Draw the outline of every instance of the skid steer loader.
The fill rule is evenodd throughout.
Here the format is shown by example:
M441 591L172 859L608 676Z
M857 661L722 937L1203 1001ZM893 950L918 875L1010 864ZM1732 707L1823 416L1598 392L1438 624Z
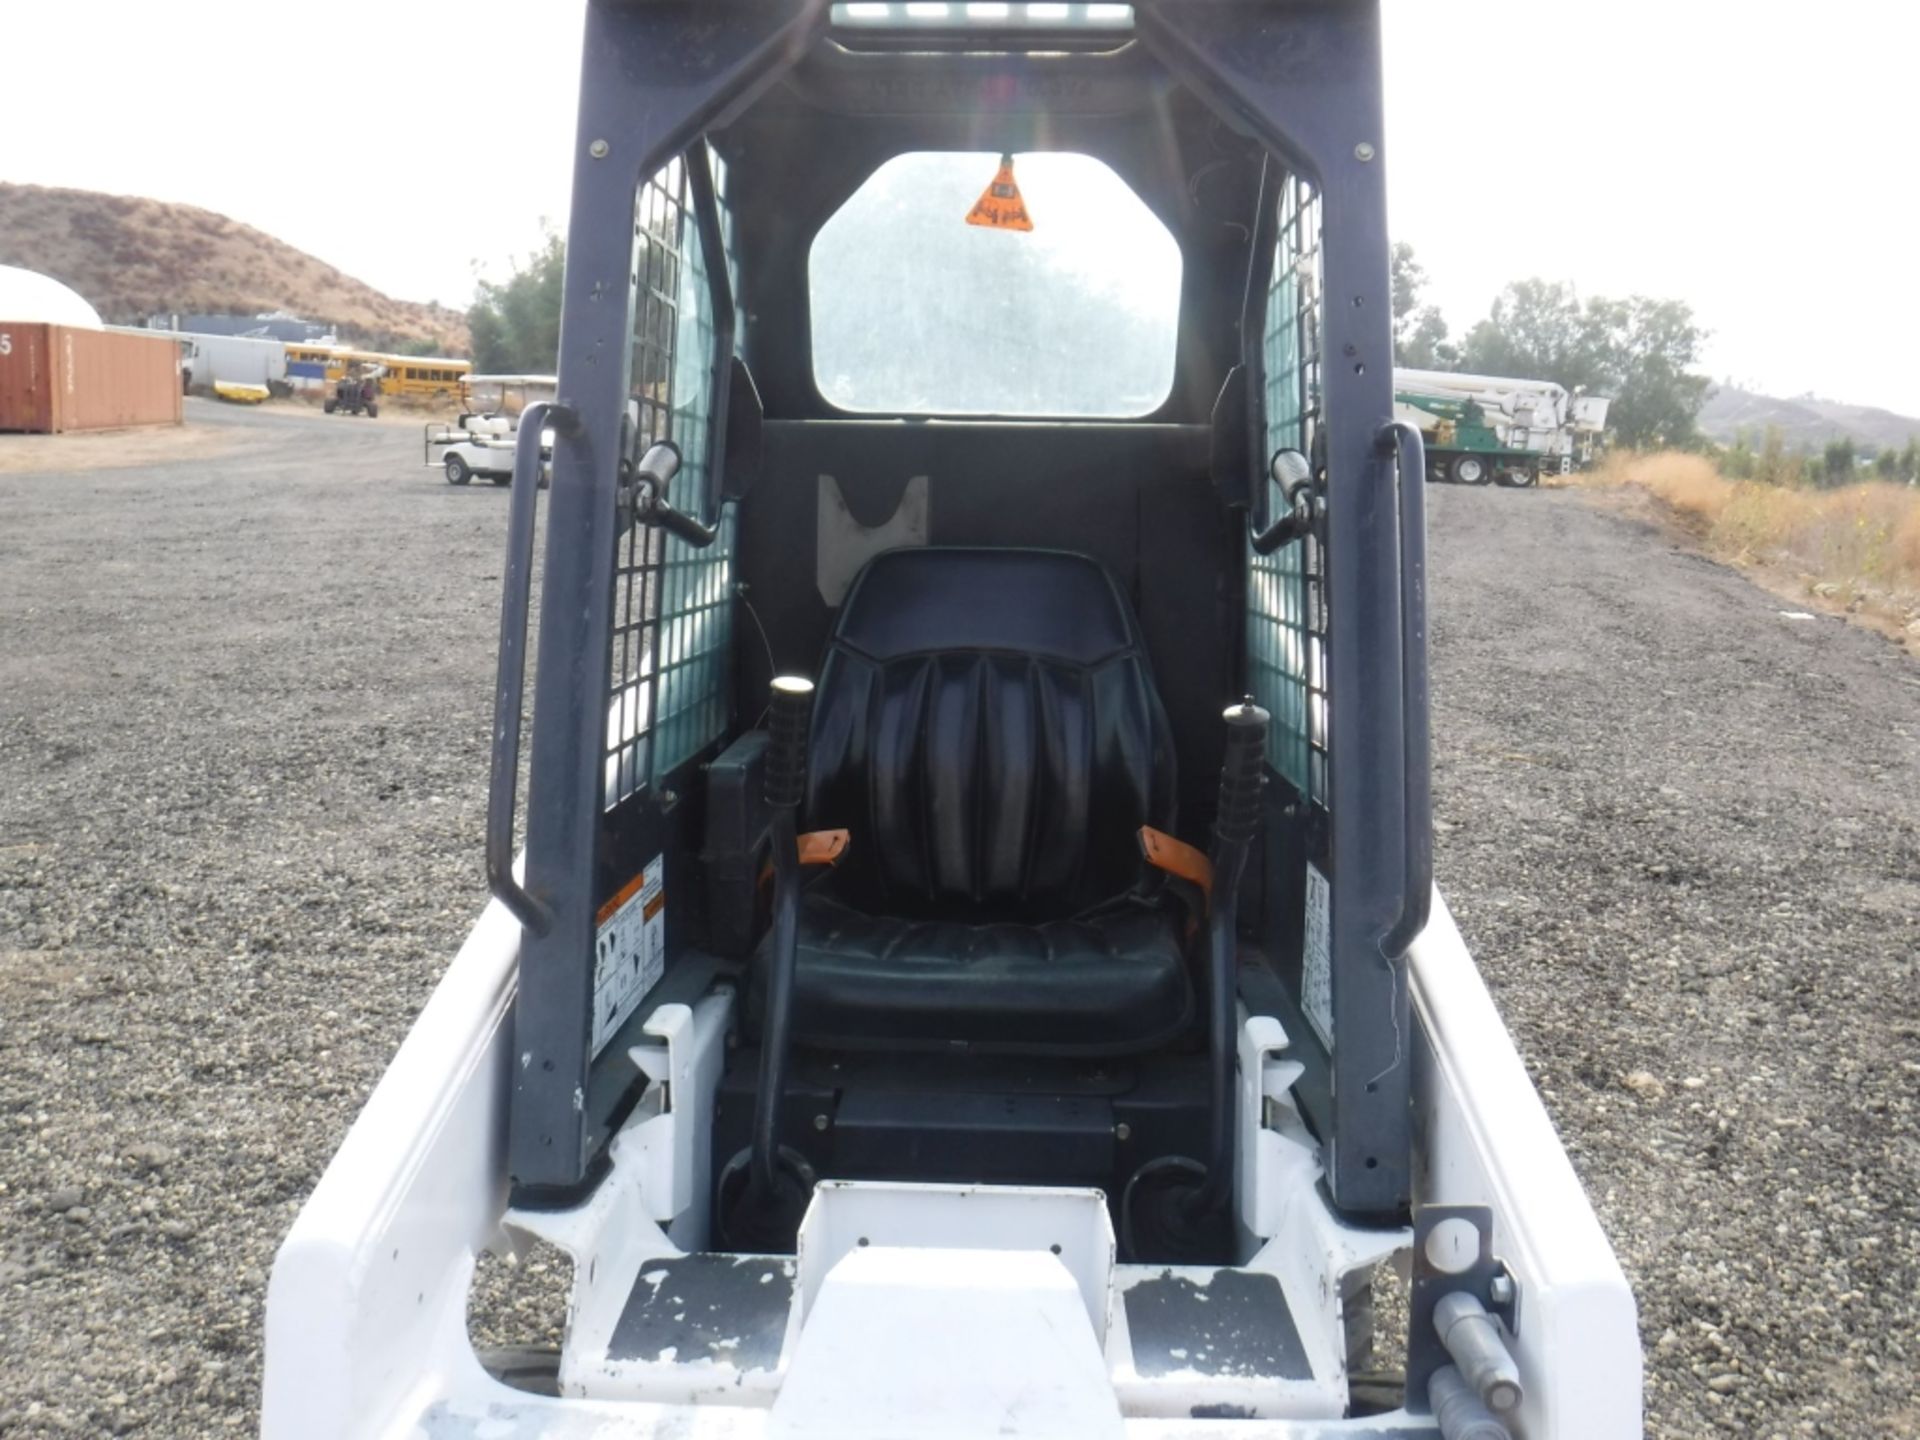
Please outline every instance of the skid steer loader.
M557 399L522 420L508 531L486 856L493 898L286 1237L269 1284L263 1429L269 1437L590 1437L1629 1437L1639 1434L1641 1365L1632 1295L1431 877L1422 445L1394 420L1379 23L1375 0L900 5L751 0L588 0ZM476 1265L538 1241L571 1258L564 1341L544 1362L474 1346ZM528 636L542 432L553 435L538 636ZM523 680L535 665L525 817L519 816Z

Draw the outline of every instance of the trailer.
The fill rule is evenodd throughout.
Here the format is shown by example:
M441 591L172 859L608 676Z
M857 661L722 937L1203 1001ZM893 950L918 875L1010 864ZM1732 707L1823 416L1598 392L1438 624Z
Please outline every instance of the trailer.
M492 898L284 1239L267 1293L263 1432L273 1440L980 1436L1224 1440L1628 1440L1641 1434L1641 1359L1633 1296L1432 877L1423 439L1394 415L1379 9L1374 0L995 6L588 0L556 398L520 415L508 508L485 857ZM538 1244L558 1250L569 1293L558 1345L518 1324L527 1275L504 1259ZM1407 1322L1374 1332L1376 1287ZM534 655L530 746L521 701Z
M1421 431L1426 448L1430 480L1476 485L1491 482L1520 486L1536 485L1542 473L1566 473L1591 463L1603 438L1609 399L1570 391L1554 382L1400 368L1395 370L1395 418Z
M188 382L193 388L211 392L222 384L244 386L270 392L291 393L287 385L287 353L285 343L267 338L199 334L188 332L166 332L182 343L189 372Z

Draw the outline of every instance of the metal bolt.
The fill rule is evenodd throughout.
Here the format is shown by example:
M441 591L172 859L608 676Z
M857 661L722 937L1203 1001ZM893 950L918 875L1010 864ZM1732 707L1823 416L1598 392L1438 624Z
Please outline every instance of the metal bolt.
M1497 1274L1490 1279L1488 1289L1489 1297L1494 1305L1503 1307L1511 1304L1515 1294L1514 1282L1511 1276L1506 1274Z
M818 1132L824 1132L828 1129L830 1124L829 1117L823 1112L815 1116L813 1120L813 1127Z
M607 141L603 139L596 139L589 145L589 152L593 159L602 159L606 157L610 148Z
M1114 1128L1114 1138L1120 1142L1125 1142L1131 1139L1131 1129L1129 1124L1125 1122L1118 1122Z
M1356 159L1364 163L1370 162L1375 158L1376 152L1375 148L1371 143L1363 141L1356 145L1354 152Z

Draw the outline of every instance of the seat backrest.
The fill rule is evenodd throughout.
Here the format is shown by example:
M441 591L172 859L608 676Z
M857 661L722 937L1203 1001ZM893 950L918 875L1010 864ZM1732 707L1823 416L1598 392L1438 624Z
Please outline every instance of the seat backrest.
M1087 556L1055 551L973 548L920 548L891 551L868 562L846 595L820 671L810 748L808 824L851 829L854 840L837 882L844 899L877 913L986 922L1059 920L1126 890L1141 874L1135 831L1144 823L1171 830L1176 795L1174 750L1136 618L1110 574Z

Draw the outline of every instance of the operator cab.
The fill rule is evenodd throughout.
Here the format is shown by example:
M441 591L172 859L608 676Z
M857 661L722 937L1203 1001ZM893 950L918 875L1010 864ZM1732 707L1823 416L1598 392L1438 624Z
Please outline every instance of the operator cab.
M642 183L635 245L648 322L632 352L616 557L596 931L594 1068L678 970L731 989L737 1005L713 1118L711 1235L725 1249L788 1251L818 1179L1088 1186L1109 1197L1124 1254L1144 1259L1230 1258L1229 1170L1233 1008L1242 968L1279 995L1275 956L1231 942L1213 976L1215 915L1236 919L1239 880L1215 877L1228 711L1260 723L1290 761L1325 747L1301 705L1324 641L1302 623L1288 673L1248 674L1249 440L1242 314L1273 265L1284 171L1190 97L1135 90L1126 49L1075 57L1106 88L1091 113L1048 108L1005 115L983 151L975 116L862 114L873 78L906 68L984 84L971 51L914 58L864 51L837 34L755 106ZM1272 446L1294 456L1308 490L1318 396L1307 368L1276 377ZM1274 836L1290 872L1305 862L1311 776L1301 768ZM1319 302L1312 253L1283 261L1286 334ZM1312 525L1289 540L1294 570L1273 599L1306 616ZM777 733L783 680L804 686L788 756ZM1253 773L1237 853L1253 845L1266 808ZM1182 1190L1181 1219L1130 1202L1142 1188ZM793 805L768 802L772 770L792 769ZM1390 1217L1402 1199L1378 1188L1364 1208Z
M1225 1266L1244 1258L1242 1018L1263 1018L1312 1072L1278 1101L1328 1140L1326 1185L1336 1211L1398 1234L1410 1187L1404 978L1376 959L1385 932L1410 937L1426 910L1423 682L1399 591L1418 554L1418 463L1402 466L1392 434L1383 233L1359 226L1339 252L1325 244L1319 186L1299 163L1245 130L1126 27L1086 14L1033 34L872 23L842 5L778 78L592 212L603 167L634 163L626 110L610 109L573 219L556 433L524 888L497 863L497 889L526 919L508 1160L521 1213L567 1212L619 1180L621 1140L655 1104L699 1135L670 1233L701 1254L793 1255L819 1197L865 1186L1021 1187L1095 1197L1123 1263ZM1338 629L1326 555L1341 471L1389 502L1347 511L1354 603ZM604 332L593 273L609 263L633 290L631 326ZM659 1040L674 1006L711 1018L714 1051ZM1346 153L1339 168L1375 202L1377 171ZM698 1096L670 1078L683 1062L714 1073ZM607 26L644 25L640 10L593 8ZM1330 711L1331 677L1346 668L1347 704Z

